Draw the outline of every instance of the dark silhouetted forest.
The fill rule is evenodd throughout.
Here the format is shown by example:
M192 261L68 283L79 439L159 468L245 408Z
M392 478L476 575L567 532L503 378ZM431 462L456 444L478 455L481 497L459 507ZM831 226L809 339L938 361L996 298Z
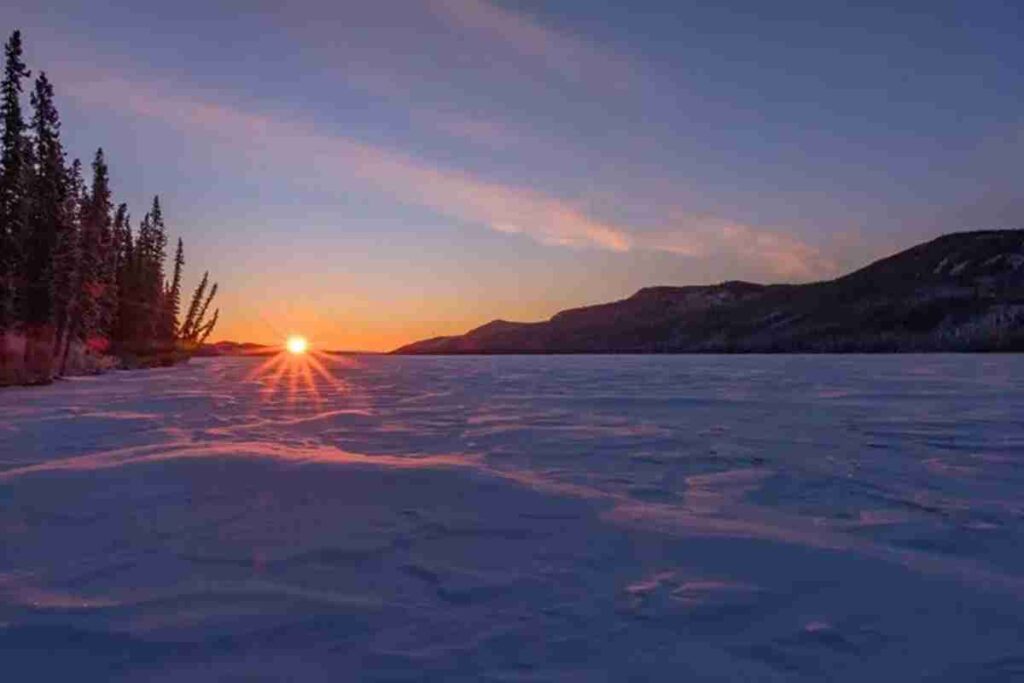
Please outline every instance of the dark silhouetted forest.
M3 80L0 89L2 136L0 143L0 384L45 382L65 373L96 370L119 364L124 366L168 364L184 358L207 338L215 327L219 312L209 310L218 288L204 275L182 317L183 242L178 238L169 278L166 269L168 239L163 210L158 196L134 227L127 205L114 202L107 162L102 149L97 150L86 175L79 160L67 161L63 145L61 125L52 84L43 71L34 80L24 61L21 34L16 30L5 44ZM28 108L24 108L25 87L29 85Z

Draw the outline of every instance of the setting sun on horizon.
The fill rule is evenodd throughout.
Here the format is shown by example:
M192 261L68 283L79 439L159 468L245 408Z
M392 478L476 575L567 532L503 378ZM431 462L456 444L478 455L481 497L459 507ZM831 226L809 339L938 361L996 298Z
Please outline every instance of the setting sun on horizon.
M297 355L302 355L308 350L309 346L308 340L304 337L300 335L290 335L285 342L285 347L290 354Z

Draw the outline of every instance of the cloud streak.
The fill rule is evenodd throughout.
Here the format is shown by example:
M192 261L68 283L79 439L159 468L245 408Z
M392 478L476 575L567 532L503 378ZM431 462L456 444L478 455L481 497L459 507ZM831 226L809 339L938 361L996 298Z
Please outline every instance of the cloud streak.
M729 256L742 264L761 264L767 272L780 277L795 280L810 280L834 274L839 270L839 265L816 248L786 233L765 230L711 216L673 211L668 227L645 234L638 242L647 248L695 258Z
M597 217L575 203L530 188L494 182L458 170L437 166L423 160L322 130L310 124L188 95L144 81L93 74L71 79L70 96L90 107L117 105L120 110L175 126L191 137L205 136L233 144L245 155L269 155L275 168L309 172L311 168L334 192L344 177L353 178L404 203L425 207L443 216L508 234L523 235L542 244L623 252L642 250L665 252L695 258L729 257L778 277L805 279L829 273L835 267L815 249L791 236L670 208L663 226L645 230Z
M524 56L538 60L548 69L574 81L590 78L605 85L623 86L629 78L629 70L624 60L614 55L570 34L550 28L522 13L508 10L485 0L430 0L429 5L440 18L455 28L475 33L487 40L497 40Z

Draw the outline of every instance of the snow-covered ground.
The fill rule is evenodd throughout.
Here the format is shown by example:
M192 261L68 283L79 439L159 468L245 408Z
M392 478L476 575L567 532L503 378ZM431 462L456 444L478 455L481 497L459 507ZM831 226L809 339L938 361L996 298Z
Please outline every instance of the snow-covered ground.
M1024 676L1024 356L757 357L651 357L346 358L327 362L327 375L284 364L261 368L262 359L203 359L181 368L124 373L0 391L0 680L11 681L667 680L1011 680Z

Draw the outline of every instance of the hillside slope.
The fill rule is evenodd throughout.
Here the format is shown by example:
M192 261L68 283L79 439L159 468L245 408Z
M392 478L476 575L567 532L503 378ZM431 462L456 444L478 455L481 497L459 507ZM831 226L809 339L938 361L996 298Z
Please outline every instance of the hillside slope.
M792 352L979 351L1024 350L1024 230L999 230L949 234L911 248L835 280L801 285L765 285L736 281L707 286L645 288L624 300L562 311L543 323L519 323L496 320L460 336L440 337L417 342L395 350L400 354L737 352Z

